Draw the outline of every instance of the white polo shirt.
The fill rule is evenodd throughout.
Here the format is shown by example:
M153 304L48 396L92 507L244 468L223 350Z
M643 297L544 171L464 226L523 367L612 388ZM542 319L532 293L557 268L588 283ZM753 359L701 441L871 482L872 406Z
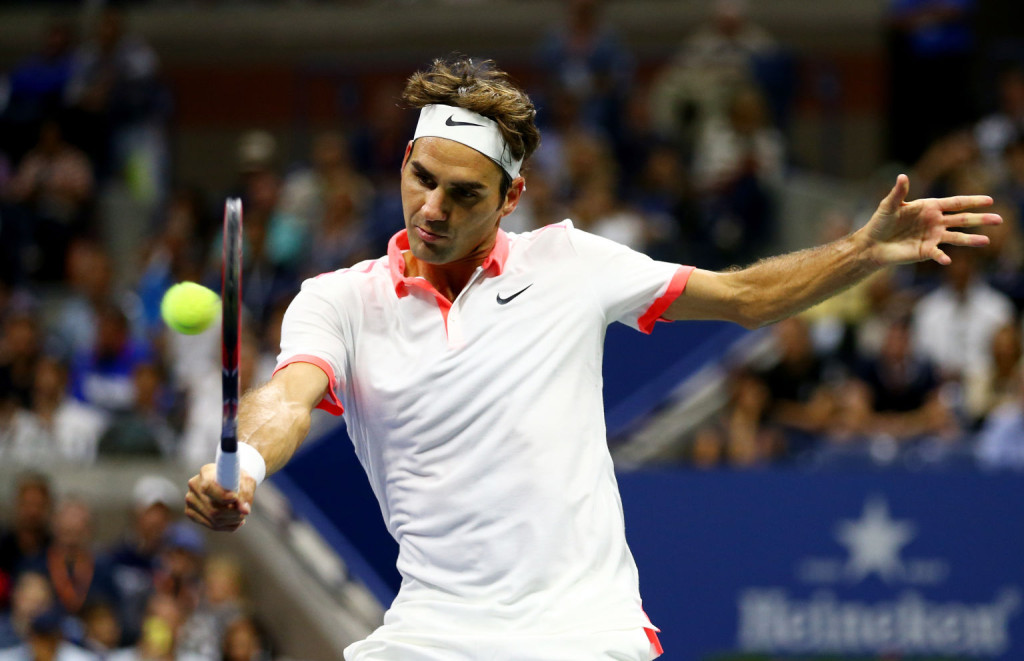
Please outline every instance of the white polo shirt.
M492 252L452 303L424 279L407 277L402 252L410 247L404 230L391 239L387 256L306 281L284 317L279 368L298 360L322 367L331 385L319 407L343 416L390 532L398 542L402 587L378 631L346 649L346 659L454 659L458 649L479 650L466 658L521 658L527 645L529 659L570 659L565 649L578 649L579 639L600 644L600 634L627 636L638 647L637 659L655 658L660 649L640 600L636 567L625 540L622 509L605 433L602 394L602 359L605 328L616 320L648 333L670 303L681 294L693 268L663 263L563 222L520 235L499 232ZM502 656L502 644L520 651Z

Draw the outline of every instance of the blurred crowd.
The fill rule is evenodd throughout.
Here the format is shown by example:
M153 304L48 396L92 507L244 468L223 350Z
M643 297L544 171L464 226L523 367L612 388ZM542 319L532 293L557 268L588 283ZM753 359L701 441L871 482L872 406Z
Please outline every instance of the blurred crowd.
M97 544L93 506L74 495L56 498L45 475L27 471L11 486L11 519L0 524L0 658L4 661L145 661L257 661L275 658L273 646L265 628L251 608L244 589L242 569L236 557L209 553L199 528L181 518L181 490L162 476L144 475L134 486L132 511L120 537L108 544Z
M158 305L168 287L186 279L219 288L221 199L240 195L245 207L243 387L269 379L278 349L281 316L303 279L383 254L389 237L403 226L397 171L416 117L396 106L400 88L378 87L359 122L314 133L302 157L288 158L271 129L242 132L236 146L234 184L216 190L177 171L170 159L174 99L162 77L160 56L131 26L121 9L101 10L90 32L81 34L59 19L50 25L37 47L0 78L0 460L41 467L57 460L88 462L107 456L155 456L197 465L206 461L220 426L217 330L191 337L167 332ZM1020 311L1024 297L1019 217L1024 201L1024 69L1012 62L1003 68L993 93L999 101L953 126L937 122L926 148L909 165L915 196L991 191L1006 222L990 231L992 245L975 253L957 250L951 268L915 267L884 273L799 318L778 325L775 363L736 367L729 406L684 445L686 460L699 465L755 465L865 447L886 457L926 437L944 452L977 447L988 464L1024 464L1011 436L1020 425ZM673 58L640 64L593 0L566 0L564 16L533 44L527 86L538 107L543 141L527 172L529 194L502 226L517 233L570 217L576 225L663 259L714 269L743 265L776 249L779 207L790 165L786 139L795 88L794 55L748 16L742 0L716 0L704 21L688 30ZM839 207L821 222L823 241L858 228L895 178L887 175L866 185L860 205Z
M228 189L212 189L175 172L169 160L173 98L162 78L159 55L131 28L123 11L113 6L99 13L91 33L79 35L60 19L49 26L37 49L4 74L0 134L0 457L30 465L128 455L176 458L194 466L206 460L219 423L216 331L189 338L167 332L158 313L161 297L172 284L188 279L219 289L220 245L218 200L240 195L245 208L243 377L250 385L268 379L277 352L281 315L303 279L384 254L388 238L403 226L397 171L416 117L397 106L400 87L381 86L366 101L367 115L355 125L313 133L304 157L287 159L275 132L259 129L240 132L234 156L235 177ZM528 174L530 194L504 225L507 231L525 231L570 217L576 225L667 260L694 261L710 269L754 259L774 233L775 199L786 169L784 139L775 124L785 86L777 83L786 58L765 31L746 21L740 3L724 1L663 69L639 81L636 62L593 0L571 0L563 20L537 41L530 83L544 137Z
M1024 247L1020 224L1024 199L1024 70L1019 63L1003 68L998 77L998 108L931 141L909 172L918 198L985 190L997 200L993 210L1003 216L1004 224L980 230L991 239L983 249L947 248L953 262L946 268L927 263L887 270L797 317L774 325L769 357L734 361L729 380L729 404L685 445L686 460L699 467L836 462L845 465L914 467L974 465L987 469L1024 470L1024 363L1022 359L1022 310L1024 306ZM837 208L823 225L822 241L860 227L872 209L871 202L882 198L896 175L886 169L865 199L865 209Z

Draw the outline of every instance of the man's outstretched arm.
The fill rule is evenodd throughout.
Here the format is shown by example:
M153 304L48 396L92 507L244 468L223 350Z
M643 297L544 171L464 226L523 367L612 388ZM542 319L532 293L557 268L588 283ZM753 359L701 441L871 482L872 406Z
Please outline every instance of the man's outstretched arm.
M284 466L304 440L309 430L312 410L322 398L328 386L328 378L320 368L306 363L292 363L275 374L268 383L245 394L239 405L238 424L238 440L253 446L264 459L268 475ZM193 520L214 530L229 531L240 527L251 510L256 484L255 479L243 469L238 493L228 492L217 483L215 464L211 463L202 467L199 473L189 480L189 490L186 496L186 515Z
M950 229L1000 224L1003 220L996 214L965 211L993 204L990 196L976 195L924 199L905 202L910 187L907 175L900 175L895 185L865 226L851 235L822 246L763 260L747 268L723 272L696 270L691 274L684 293L671 304L663 316L668 320L715 319L732 321L749 328L755 328L795 314L843 290L882 267L931 259L943 265L950 264L950 258L939 248L940 244L977 247L988 244L987 236L954 231Z

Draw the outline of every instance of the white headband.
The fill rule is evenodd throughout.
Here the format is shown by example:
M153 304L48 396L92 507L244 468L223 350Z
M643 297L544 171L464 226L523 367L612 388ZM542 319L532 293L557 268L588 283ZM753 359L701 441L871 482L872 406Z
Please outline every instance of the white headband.
M511 151L502 136L495 121L472 111L459 107L437 104L422 107L413 139L424 137L441 137L461 143L479 152L494 161L514 180L519 174L524 159L513 159Z

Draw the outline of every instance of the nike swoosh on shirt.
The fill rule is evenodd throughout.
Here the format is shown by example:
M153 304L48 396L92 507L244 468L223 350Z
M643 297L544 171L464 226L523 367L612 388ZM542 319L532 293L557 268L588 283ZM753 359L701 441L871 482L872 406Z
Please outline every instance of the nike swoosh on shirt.
M508 297L504 298L498 293L496 297L497 303L501 305L507 304L531 287L532 283L522 289Z
M453 115L451 115L446 119L445 124L447 126L471 126L482 127L483 125L467 122L457 121L453 120Z

